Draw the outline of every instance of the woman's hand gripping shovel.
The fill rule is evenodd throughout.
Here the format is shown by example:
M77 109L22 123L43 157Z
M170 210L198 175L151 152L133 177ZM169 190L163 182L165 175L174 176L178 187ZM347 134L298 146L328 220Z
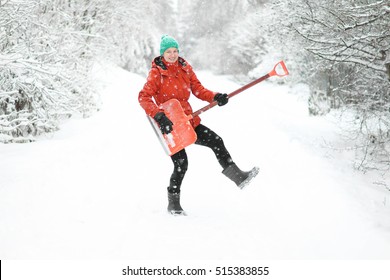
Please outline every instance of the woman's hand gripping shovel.
M217 105L217 101L214 101L190 115L186 115L179 102L177 99L172 99L167 101L159 106L164 112L167 117L172 121L173 125L172 133L166 134L162 134L156 121L148 115L148 118L166 153L170 156L190 145L196 142L197 136L190 122L191 119L212 108ZM253 86L273 76L283 77L289 74L288 70L284 62L280 60L269 73L228 94L229 99L236 95Z

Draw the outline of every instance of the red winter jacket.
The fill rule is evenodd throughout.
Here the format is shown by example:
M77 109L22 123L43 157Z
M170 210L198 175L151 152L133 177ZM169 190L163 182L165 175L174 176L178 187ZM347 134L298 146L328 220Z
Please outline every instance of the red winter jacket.
M176 63L170 64L165 61L162 56L155 58L152 63L152 67L150 71L146 82L142 90L140 91L138 99L141 106L149 116L154 117L156 113L163 111L157 106L173 98L179 100L185 113L188 115L194 113L188 101L191 92L198 98L205 101L212 102L216 93L204 88L196 76L192 68L181 56ZM194 128L200 124L200 118L197 116L190 121Z

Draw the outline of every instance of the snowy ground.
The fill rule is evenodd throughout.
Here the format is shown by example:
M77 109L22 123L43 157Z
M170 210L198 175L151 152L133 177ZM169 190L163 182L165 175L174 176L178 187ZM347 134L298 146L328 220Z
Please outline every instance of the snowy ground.
M184 260L229 259L390 259L390 193L375 187L372 177L353 171L347 154L339 154L325 147L324 143L338 143L337 126L325 118L308 117L304 86L290 88L265 82L235 97L226 106L215 108L202 115L203 123L222 136L236 163L243 169L260 166L260 175L246 189L240 190L221 173L221 169L210 150L195 145L188 148L189 168L182 189L182 205L189 216L175 217L166 214L166 189L172 169L171 161L164 153L137 101L138 94L146 78L112 68L101 76L106 82L103 92L104 105L101 112L88 119L67 121L59 132L30 144L14 144L0 145L2 175L0 181L0 259L180 259ZM229 93L239 87L225 77L214 76L206 72L198 72L199 79L210 89ZM205 103L193 100L193 109L199 109Z

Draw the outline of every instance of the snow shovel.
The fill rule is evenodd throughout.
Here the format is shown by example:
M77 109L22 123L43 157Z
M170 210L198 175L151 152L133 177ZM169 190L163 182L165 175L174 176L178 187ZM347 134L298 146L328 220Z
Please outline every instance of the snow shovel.
M162 134L156 121L148 115L148 118L166 153L170 156L190 145L196 142L197 137L193 127L190 123L191 119L212 108L218 104L217 101L213 101L206 106L196 111L190 115L186 115L178 100L174 99L170 99L159 106L159 108L163 110L166 115L173 123L173 128L171 133L167 134ZM249 88L273 76L283 77L289 74L286 66L284 62L280 60L269 73L228 94L229 99Z

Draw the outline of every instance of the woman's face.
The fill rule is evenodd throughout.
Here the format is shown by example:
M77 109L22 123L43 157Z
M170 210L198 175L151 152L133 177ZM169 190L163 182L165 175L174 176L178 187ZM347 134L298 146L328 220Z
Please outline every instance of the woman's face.
M169 48L164 52L163 56L164 58L167 62L172 63L176 62L178 60L179 54L178 50L175 48Z

